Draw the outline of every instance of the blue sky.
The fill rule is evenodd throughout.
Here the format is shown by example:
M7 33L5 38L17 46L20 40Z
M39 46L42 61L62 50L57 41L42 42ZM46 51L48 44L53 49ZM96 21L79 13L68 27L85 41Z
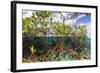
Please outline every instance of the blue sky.
M81 17L77 20L76 19L76 24L79 24L84 23L82 24L87 25L87 23L91 23L91 16L83 15L85 16Z
M69 19L65 21L65 24L68 25L73 25L73 23L74 21L74 24L79 25L83 25L87 26L87 30L88 34L87 32L88 37L91 37L91 15L87 15L84 13L81 14L77 17L76 18L74 17L73 19ZM52 12L53 21L56 21L63 22L63 21L60 16L59 12ZM32 16L32 12L34 11L23 11L23 18L27 17L31 17ZM67 14L69 14L69 11L68 13L64 12L63 13L62 11L62 16L63 14L66 18ZM70 16L69 15L69 17L70 17Z
M69 19L65 21L65 24L68 25L73 25L73 23L77 25L83 25L87 26L87 36L90 37L91 37L91 15L87 15L84 13L81 14L77 17L76 18L74 17L73 19ZM58 21L63 22L61 18L60 19L60 14L58 13L53 13L53 15L54 21ZM67 15L63 13L64 17L65 16Z
M91 37L91 16L85 15L76 20L76 24L82 25L86 25L87 27L87 36L90 37Z
M69 25L73 24L72 21L73 20L75 24L81 25L79 24L89 25L91 24L91 20L91 16L89 16L83 13L84 14L80 14L79 16L75 18L75 16L71 21L70 19L65 21L65 24L69 24ZM54 21L58 21L62 22L62 18L61 20L60 15L59 13L55 13L55 12L51 15L53 15ZM67 14L63 13L62 12L63 16L67 16L65 15ZM90 24L89 24L89 23L90 23Z

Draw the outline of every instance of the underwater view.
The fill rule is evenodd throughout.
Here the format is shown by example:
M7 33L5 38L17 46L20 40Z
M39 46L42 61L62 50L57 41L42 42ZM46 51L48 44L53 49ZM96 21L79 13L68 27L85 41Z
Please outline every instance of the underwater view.
M87 60L91 59L91 13L84 13L76 12L58 11L47 11L29 10L23 10L22 13L22 48L22 63L29 63L42 62L46 62L63 61L68 61L83 60Z

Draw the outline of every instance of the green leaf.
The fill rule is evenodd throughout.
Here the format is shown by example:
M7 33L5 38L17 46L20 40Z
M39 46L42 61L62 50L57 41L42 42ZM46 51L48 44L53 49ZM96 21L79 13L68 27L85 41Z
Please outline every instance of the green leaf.
M33 44L30 48L31 52L34 53L36 52L36 50Z

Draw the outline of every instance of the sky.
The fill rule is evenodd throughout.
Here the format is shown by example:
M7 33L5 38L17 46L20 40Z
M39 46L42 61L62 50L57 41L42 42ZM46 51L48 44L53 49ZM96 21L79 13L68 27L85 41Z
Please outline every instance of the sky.
M87 15L84 13L81 14L77 17L72 18L74 19L69 19L65 21L65 24L68 25L72 25L73 23L77 25L83 25L87 26L87 36L90 37L91 37L91 15ZM62 20L59 13L57 12L52 12L53 21L57 21L62 22L64 21ZM23 11L23 18L27 17L31 17L32 15L32 11ZM69 12L67 13L63 12L62 12L62 15L66 17L68 13L69 14ZM69 16L69 17L70 17L71 16Z

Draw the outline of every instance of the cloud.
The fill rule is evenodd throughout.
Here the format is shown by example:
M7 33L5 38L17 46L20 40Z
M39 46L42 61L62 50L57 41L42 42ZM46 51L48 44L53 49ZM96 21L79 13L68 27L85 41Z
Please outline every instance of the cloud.
M77 19L79 19L87 15L83 14L82 14L78 16Z
M28 11L24 10L23 13L23 18L27 17L31 17L32 15L32 11Z
M90 22L91 22L91 16L83 15L77 18L79 19L76 20L76 24L80 24L83 23L85 25Z

